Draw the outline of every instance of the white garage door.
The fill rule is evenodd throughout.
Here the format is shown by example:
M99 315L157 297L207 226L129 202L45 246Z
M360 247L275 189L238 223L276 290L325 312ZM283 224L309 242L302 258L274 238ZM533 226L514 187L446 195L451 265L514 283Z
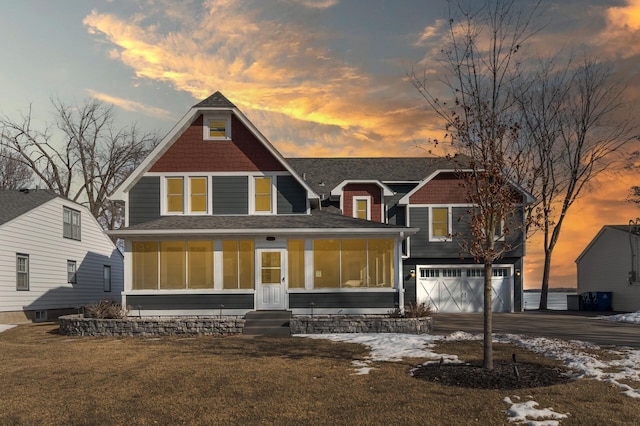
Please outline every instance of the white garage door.
M484 269L474 266L450 267L418 266L416 295L418 303L426 302L437 312L457 313L462 312L483 312ZM493 270L492 285L492 312L513 312L513 286L512 267L495 266Z

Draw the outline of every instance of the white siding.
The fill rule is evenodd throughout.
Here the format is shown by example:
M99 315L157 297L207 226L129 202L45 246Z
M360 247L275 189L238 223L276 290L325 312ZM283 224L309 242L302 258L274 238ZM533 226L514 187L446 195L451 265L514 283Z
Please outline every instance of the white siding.
M86 208L60 198L56 198L5 224L0 227L0 312L70 308L105 299L119 301L123 287L123 264L122 257L110 239L106 236L97 222ZM63 238L63 205L81 212L81 241ZM16 291L16 257L17 253L29 254L29 291ZM67 260L75 260L77 267L77 284L67 284ZM110 265L112 278L111 292L104 292L102 277L104 265Z
M610 228L605 228L599 234L588 249L577 262L578 282L578 293L597 291L612 291L612 309L616 311L633 312L640 310L640 282L629 286L628 279L628 273L631 269L631 253L628 233ZM638 242L638 237L633 235L634 248L637 252ZM636 270L639 275L636 279L640 279L640 272Z

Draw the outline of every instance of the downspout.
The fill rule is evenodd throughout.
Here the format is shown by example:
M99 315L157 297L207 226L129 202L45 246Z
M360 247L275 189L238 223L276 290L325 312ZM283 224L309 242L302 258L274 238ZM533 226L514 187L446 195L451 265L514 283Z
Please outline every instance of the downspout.
M398 270L395 275L397 281L399 310L401 314L404 314L404 273L403 269L402 246L402 241L404 241L405 235L404 231L400 231L400 237L397 241L395 245L395 254L397 259L399 259L399 265Z

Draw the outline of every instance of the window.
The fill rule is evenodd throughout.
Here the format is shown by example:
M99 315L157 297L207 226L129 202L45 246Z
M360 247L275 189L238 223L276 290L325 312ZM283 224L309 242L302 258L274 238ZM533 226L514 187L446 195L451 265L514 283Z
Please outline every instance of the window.
M71 260L67 260L67 271L68 283L75 284L77 283L77 278L76 261Z
M370 197L354 197L353 202L353 217L361 219L370 220Z
M80 212L66 207L63 207L63 237L72 239L77 240L81 240L81 231Z
M371 240L317 240L313 241L314 283L314 288L338 288L393 287L394 279L394 240Z
M429 237L430 241L451 241L451 234L450 211L448 207L432 207L429 209L430 213L430 220L429 225L430 233Z
M204 140L229 140L231 137L230 116L204 116Z
M153 289L158 289L158 242L154 241L146 242L132 242L132 258L133 280L132 287L134 290Z
M268 213L272 213L272 181L271 177L254 177L255 189L255 212Z
M304 251L305 245L304 240L289 240L288 245L288 277L289 281L288 284L289 288L305 288L305 276Z
M106 292L111 292L111 266L107 265L103 265L103 291Z
M181 289L186 288L186 241L160 241L160 289Z
M189 177L189 197L190 213L207 213L207 177Z
M214 274L213 253L214 245L213 241L188 241L188 287L196 289L214 288Z
M16 254L16 290L29 290L29 254Z
M183 193L184 190L183 185L183 181L184 181L182 177L172 177L166 179L166 204L168 213L183 213L183 198L184 200Z
M254 289L254 242L247 240L236 241L236 240L223 241L223 289Z

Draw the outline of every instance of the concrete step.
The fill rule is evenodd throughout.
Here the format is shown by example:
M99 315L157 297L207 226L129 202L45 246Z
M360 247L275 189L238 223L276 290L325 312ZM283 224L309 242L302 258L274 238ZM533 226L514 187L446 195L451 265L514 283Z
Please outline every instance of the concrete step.
M290 335L289 321L291 317L291 313L286 311L254 311L246 314L245 319L245 325L243 330L243 334L248 335L276 335L281 336Z

